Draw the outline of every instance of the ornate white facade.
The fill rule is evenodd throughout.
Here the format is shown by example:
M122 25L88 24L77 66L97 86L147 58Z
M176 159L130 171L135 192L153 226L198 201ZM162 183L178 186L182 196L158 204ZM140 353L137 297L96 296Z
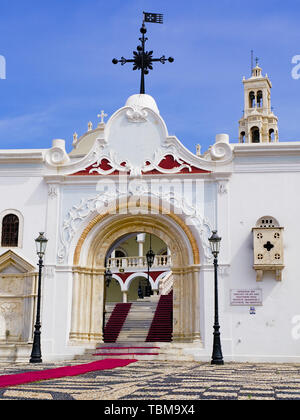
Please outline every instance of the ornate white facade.
M104 123L104 111L96 128L89 122L87 132L80 137L75 133L72 152L67 154L64 140L54 140L51 149L35 150L0 150L1 225L6 214L19 215L19 238L16 246L0 246L0 356L2 360L22 360L29 355L36 300L36 269L37 259L33 240L43 230L49 240L45 261L42 296L42 344L43 360L63 360L82 353L103 340L104 277L107 253L121 236L131 233L150 233L160 238L170 250L174 297L173 312L173 346L197 360L210 360L212 349L214 298L214 274L208 238L214 228L222 238L219 260L219 293L221 338L225 361L265 361L269 362L300 361L300 317L298 269L300 226L297 222L300 205L298 190L300 181L300 142L278 142L277 119L268 105L266 111L257 106L262 102L246 103L245 114L239 125L245 127L245 143L232 143L226 134L217 135L215 143L203 155L191 153L175 136L170 136L153 98L147 95L134 95ZM248 88L262 96L264 105L270 100L270 82L259 73L247 84L247 102L249 98ZM279 222L267 234L266 243L257 235L258 245L253 239L253 230L259 236L257 222L267 216ZM258 143L252 142L250 120L258 117L262 134ZM280 254L280 276L274 276L277 254ZM266 256L263 276L257 276L258 266ZM275 142L268 137L271 129L275 131ZM283 239L277 237L278 227ZM248 300L249 294L258 300ZM271 244L277 252L269 251ZM277 242L272 244L273 236Z

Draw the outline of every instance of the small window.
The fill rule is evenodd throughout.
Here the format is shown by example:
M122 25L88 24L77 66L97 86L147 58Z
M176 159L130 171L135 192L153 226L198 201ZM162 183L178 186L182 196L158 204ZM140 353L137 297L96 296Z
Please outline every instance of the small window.
M260 131L258 127L252 127L251 130L251 135L252 143L260 143Z
M1 246L4 247L16 247L18 246L19 236L19 217L14 214L8 214L3 218L2 225L2 231Z
M263 106L263 93L262 91L258 91L257 94L257 104L258 108L262 108Z
M255 103L255 94L252 90L249 94L249 108L254 108L256 104Z

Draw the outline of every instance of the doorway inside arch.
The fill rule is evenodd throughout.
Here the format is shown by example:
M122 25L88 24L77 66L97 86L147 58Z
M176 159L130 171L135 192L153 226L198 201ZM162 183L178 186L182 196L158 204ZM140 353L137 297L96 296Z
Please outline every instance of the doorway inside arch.
M113 302L125 303L132 302L154 295L160 295L160 288L162 293L167 293L164 289L164 279L167 275L170 276L171 268L171 253L164 241L152 234L141 232L131 233L119 238L111 247L108 251L105 259L106 270L110 271L112 277L111 281L106 282L106 303ZM148 251L152 251L152 260L149 267L149 256L147 260Z
M105 261L106 279L105 283L104 342L171 341L173 309L173 281L171 267L171 253L165 242L153 234L142 232L134 232L119 238L108 250Z
M153 290L150 281L146 278L139 276L137 272L137 277L134 278L131 282L129 286L128 293L128 301L131 302L137 301L139 299L144 299L147 297L151 297L153 294Z

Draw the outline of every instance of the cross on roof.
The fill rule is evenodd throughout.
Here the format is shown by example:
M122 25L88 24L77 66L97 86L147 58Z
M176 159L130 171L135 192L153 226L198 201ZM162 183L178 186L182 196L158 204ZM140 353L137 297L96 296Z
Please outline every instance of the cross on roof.
M104 122L104 118L108 116L106 113L105 114L103 109L99 115L98 113L98 118L99 118L101 119L100 123L103 124Z
M153 51L145 51L145 44L148 39L144 35L148 32L143 21L142 27L139 29L142 35L139 39L141 44L137 46L137 51L133 51L133 59L127 59L123 57L119 60L115 58L112 60L113 64L121 63L121 65L128 63L133 63L133 70L141 70L140 94L145 94L145 81L144 76L148 74L149 70L153 70L152 64L155 62L160 62L164 65L168 60L171 64L174 60L172 57L166 58L164 55L159 58L153 58ZM162 23L157 20L156 23ZM155 22L154 18L152 22Z

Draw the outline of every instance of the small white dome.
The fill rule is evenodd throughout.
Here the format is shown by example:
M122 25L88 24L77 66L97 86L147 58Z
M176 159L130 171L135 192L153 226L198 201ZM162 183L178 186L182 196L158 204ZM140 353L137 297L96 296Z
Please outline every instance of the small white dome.
M159 110L155 101L154 98L149 95L145 94L137 94L130 96L127 100L125 106L129 106L135 108L145 108L145 107L149 108L155 112L155 113L159 114Z

